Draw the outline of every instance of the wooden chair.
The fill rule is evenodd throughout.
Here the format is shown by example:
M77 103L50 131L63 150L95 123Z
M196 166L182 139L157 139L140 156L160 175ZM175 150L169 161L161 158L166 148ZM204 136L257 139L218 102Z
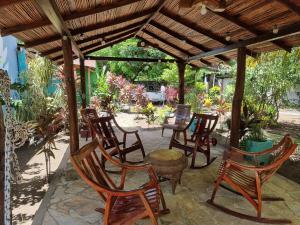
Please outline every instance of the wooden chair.
M261 214L262 208L262 200L273 201L279 201L285 199L272 197L262 196L262 185L272 177L272 176L280 167L294 152L297 146L292 140L290 136L286 135L280 142L272 148L261 152L253 153L242 151L235 148L231 148L231 151L227 159L222 162L220 167L219 172L211 198L208 203L212 205L226 213L245 219L263 223L275 223L282 224L291 223L291 221L287 219L277 219L263 218ZM253 205L257 212L257 216L253 216L237 212L218 204L214 203L215 194L220 186L224 187L227 189L244 197ZM267 154L271 155L270 163L264 166L259 166L259 160L254 160L254 165L242 164L235 161L232 158L238 155L245 156L249 156L254 159ZM221 183L225 182L227 186Z
M177 104L175 112L173 116L166 116L162 125L162 135L163 137L164 129L176 129L181 128L186 126L186 124L190 119L191 107L190 105L178 104ZM175 122L174 124L170 124L169 121L170 118L174 118L175 116Z
M87 108L83 108L80 110L82 118L81 117L80 126L79 130L80 130L81 137L85 137L86 139L87 142L88 140L88 138L92 136L92 131L89 126L87 118L98 118L98 117L97 113L95 109Z
M144 159L145 155L143 146L137 130L133 131L127 131L120 127L112 114L105 116L98 117L96 111L93 109L86 109L82 111L83 116L88 123L90 128L92 132L92 136L93 138L97 137L104 140L104 145L105 149L110 151L110 155L118 157L121 162L129 162L126 159L126 155L131 152L138 150L141 150L142 156ZM127 142L127 135L131 134L135 135L136 141L130 146L126 146ZM123 133L123 140L119 141L112 124L114 124L117 129ZM143 160L136 162L130 162L132 163L139 163L143 162Z
M174 129L173 132L169 147L170 149L173 147L184 150L186 155L192 155L192 161L190 167L194 169L199 169L208 166L217 158L215 157L211 159L210 152L211 137L210 136L212 132L216 126L218 119L218 115L200 114L194 113L192 118L189 124L185 128L181 129ZM206 164L202 166L195 166L195 161L197 152L200 152L204 154L206 158ZM187 132L190 127L194 121L196 121L196 125L194 130L189 139L187 137ZM184 135L184 143L181 143L176 137L178 132L182 132Z
M113 159L106 151L96 138L92 142L82 147L78 153L76 153L71 156L71 162L82 179L96 191L105 204L104 208L97 208L95 210L103 214L103 224L106 225L118 225L116 224L129 225L133 224L138 220L142 218L149 217L152 225L157 225L157 217L161 214L170 213L166 206L162 193L153 168L149 165L141 165L137 166L121 164L119 161ZM124 187L127 176L126 175L128 171L145 171L149 178L149 182L134 190L124 190ZM120 179L120 183L118 186L105 170L99 158L99 154L102 155L115 166L121 169ZM160 210L160 201L162 205L162 210Z

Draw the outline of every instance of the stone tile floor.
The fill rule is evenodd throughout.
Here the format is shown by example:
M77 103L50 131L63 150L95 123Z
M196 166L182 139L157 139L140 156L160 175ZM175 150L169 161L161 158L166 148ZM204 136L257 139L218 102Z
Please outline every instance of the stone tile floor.
M249 221L236 218L226 214L208 205L206 201L211 195L213 185L224 148L217 146L212 149L212 154L219 157L215 162L208 167L200 170L185 169L182 178L182 184L177 186L175 196L171 192L171 185L167 182L160 183L162 188L168 208L172 211L170 214L159 217L159 223L163 225L196 225L200 224L207 225L221 224L232 225L251 225L260 224ZM102 215L93 210L103 204L96 193L79 178L72 169L70 163L67 167L65 175L60 176L58 181L54 187L55 191L51 196L46 208L43 212L39 211L43 216L42 225L91 225L102 224ZM265 202L263 205L263 216L268 217L281 217L290 218L295 225L300 225L300 186L297 184L277 174L264 187L264 193L284 197L286 202ZM162 138L160 130L154 130L148 131L144 130L140 132L146 152L150 152L159 148L167 148L170 140L171 132L168 130ZM241 197L221 189L217 194L216 201L245 213L256 213L251 205ZM136 187L143 182L144 177L143 174L131 174L130 172L127 187ZM137 225L143 225L150 224L149 220L145 219L138 222ZM141 157L140 152L132 154L131 159L137 158ZM203 159L199 154L197 160L200 164Z

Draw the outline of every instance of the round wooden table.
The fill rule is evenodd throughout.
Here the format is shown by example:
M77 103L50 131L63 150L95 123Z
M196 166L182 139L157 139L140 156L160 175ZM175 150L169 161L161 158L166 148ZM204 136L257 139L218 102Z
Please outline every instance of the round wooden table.
M170 180L170 181L172 185L172 193L175 194L175 190L177 185L177 183L181 183L181 178L183 170L187 167L188 161L186 156L181 152L174 150L164 149L160 149L152 152L147 155L145 159L146 162L151 163L158 176L160 181L167 180L165 179Z

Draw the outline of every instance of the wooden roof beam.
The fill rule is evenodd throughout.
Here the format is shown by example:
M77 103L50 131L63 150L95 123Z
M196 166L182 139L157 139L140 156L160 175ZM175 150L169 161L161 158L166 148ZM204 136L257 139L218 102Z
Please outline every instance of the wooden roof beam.
M189 57L187 61L191 61L220 54L232 51L238 48L254 45L279 39L298 34L300 34L300 24L298 23L281 28L277 34L275 34L271 32L267 34L265 34L252 38L245 40L240 41L230 45L224 46L226 47L217 48L209 52L201 53L195 56L191 57Z
M98 51L107 47L111 47L112 46L128 39L134 36L133 35L133 34L126 36L116 40L110 42L104 45L94 48L94 47L91 49L83 50L84 54L87 55L96 51Z
M0 8L8 7L8 6L23 2L27 1L25 0L1 0L0 3Z
M78 45L76 43L65 23L54 0L36 0L36 2L40 7L45 14L51 22L58 32L60 34L63 36L67 36L70 38L72 46L72 50L81 58L83 58L83 54L80 49Z
M291 11L295 13L299 16L300 16L300 7L294 4L289 0L276 0L277 2L283 5L289 9Z
M92 53L92 52L100 50L104 48L109 47L115 44L117 44L132 37L133 35L133 34L126 36L119 39L108 42L106 44L102 45L98 43L98 45L97 46L93 45L95 44L91 45L85 47L89 47L82 51L83 52L86 58L86 55ZM57 61L63 58L62 55L61 55L51 58L52 59L50 60Z
M104 39L108 37L109 36L115 35L117 34L126 32L130 30L135 30L141 26L142 26L145 21L145 20L138 22L133 24L110 31L104 33L91 36L78 41L76 42L79 44L85 43L91 41L99 39Z
M138 35L137 38L138 38L146 43L148 44L146 45L152 46L152 47L157 49L162 52L163 52L168 55L179 61L186 61L183 58L176 55L167 50L163 49L163 48L156 44L154 44L142 37ZM188 63L191 65L195 67L199 67L200 66L193 63Z
M178 61L174 59L154 58L136 58L130 57L132 58L124 57L116 57L98 56L86 56L85 59L89 60L106 61L117 61L134 62L145 62L162 63L172 63Z
M194 55L192 54L188 51L168 41L160 37L154 33L151 32L147 30L143 30L143 32L157 40L165 44L178 51L183 53L184 54L188 57L192 57ZM211 66L211 63L205 60L199 60L204 64L205 64L209 66Z
M189 28L190 29L195 31L209 38L225 45L233 44L234 43L230 41L226 41L224 37L218 35L202 27L201 27L196 23L190 21L176 14L174 14L170 12L165 9L162 9L161 12L163 15ZM247 49L246 51L248 55L253 57L257 56L257 53Z
M257 36L260 35L261 35L265 32L261 30L259 30L252 25L250 24L246 24L246 23L241 21L236 17L230 15L224 12L215 12L211 10L210 11L210 12L230 22L235 25L236 25L245 30ZM281 48L286 51L289 52L291 51L291 47L282 42L283 41L275 40L277 41L272 41L273 44L280 48Z
M202 51L206 52L207 51L211 51L212 49L206 47L201 44L198 43L181 34L170 29L169 28L154 21L151 21L149 24L166 33L176 38L177 39L184 41L188 44L201 50ZM215 57L218 58L218 59L227 62L231 60L225 56L220 55Z
M136 37L136 35L140 32L155 18L159 12L164 6L166 4L167 0L160 0L158 4L157 9L147 20L141 28L135 33L134 37Z
M105 41L109 43L115 40L117 40L124 37L131 36L132 36L132 34L136 31L134 30L132 31L128 31L124 33L122 33L113 37L110 38ZM100 46L102 45L102 41L98 41L98 42L92 44L81 48L82 51L85 51L91 48Z
M101 29L119 24L143 17L155 11L155 8L150 8L150 9L140 12L120 17L100 23L93 24L73 30L71 30L71 34L75 36L76 35L81 34L99 29ZM51 36L40 39L35 40L31 42L27 42L25 45L26 47L30 46L31 47L38 45L46 44L47 43L51 41L55 41L60 40L60 36L56 35L52 35L54 36Z
M142 0L121 0L123 1L118 1L109 5L103 6L99 5L90 9L85 10L74 13L69 14L62 17L64 21L68 21L83 17L89 16L94 14L101 13L107 11L125 6L141 1ZM19 25L2 29L2 36L10 35L16 33L34 29L44 26L51 25L51 22L47 19L43 19L45 20L36 21L32 22L32 23ZM11 1L12 2L22 2L19 0L7 0L7 2ZM0 6L1 8L2 1L4 0L1 0Z
M139 28L137 26L135 29L123 30L123 32L119 32L116 36L111 37L107 39L105 39L105 36L102 36L102 39L108 42L133 33L134 32ZM59 46L60 47L56 47L43 52L41 52L42 57L43 56L47 56L55 53L63 51L61 50L63 49ZM97 34L97 37L93 39L88 38L84 40L78 41L77 43L78 45L85 44L85 43L99 39L101 39ZM102 42L102 40L101 40L94 44L100 45L98 44ZM83 48L80 49L83 50ZM88 39L90 40L87 40Z

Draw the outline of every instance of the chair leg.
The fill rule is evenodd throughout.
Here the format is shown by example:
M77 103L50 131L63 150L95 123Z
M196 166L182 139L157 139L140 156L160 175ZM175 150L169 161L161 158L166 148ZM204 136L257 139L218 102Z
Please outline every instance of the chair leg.
M192 154L192 160L190 168L195 168L195 162L197 151L197 150L195 147Z
M160 197L162 206L162 210L160 210L159 214L169 214L170 212L171 211L167 208L163 193L161 191L160 193Z
M169 148L170 149L172 149L172 143L175 138L175 133L177 133L173 131L173 133L170 141Z
M215 197L216 193L220 186L220 184L222 180L220 177L216 182L214 186L214 189L212 193L211 199L207 201L213 202Z
M164 131L164 127L162 128L162 132L161 136L163 137Z
M141 146L141 150L143 158L145 158L145 152L142 144Z

